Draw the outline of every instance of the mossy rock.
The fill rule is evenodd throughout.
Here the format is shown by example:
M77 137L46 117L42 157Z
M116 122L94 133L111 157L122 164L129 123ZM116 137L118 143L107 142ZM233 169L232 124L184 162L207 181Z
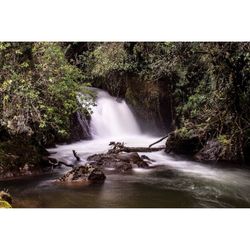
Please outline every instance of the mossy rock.
M3 191L0 191L0 200L2 200L6 201L10 204L12 204L12 199L11 195L7 192Z
M12 208L12 207L7 201L0 199L0 208Z
M188 155L192 156L196 153L202 148L203 142L202 138L200 138L200 136L196 134L192 131L192 133L183 129L179 130L177 130L169 134L168 138L166 142L166 150L164 150L168 153L172 152L178 154Z

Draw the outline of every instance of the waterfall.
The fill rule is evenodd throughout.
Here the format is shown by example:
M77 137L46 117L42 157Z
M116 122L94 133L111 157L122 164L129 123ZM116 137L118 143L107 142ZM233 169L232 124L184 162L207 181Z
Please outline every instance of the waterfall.
M108 177L108 181L102 186L101 193L99 188L87 189L81 189L81 193L70 190L67 196L71 198L77 208L81 201L81 206L100 207L104 206L115 207L131 206L141 204L148 206L148 197L153 196L158 197L150 206L161 207L164 203L166 207L176 205L176 207L185 205L189 207L236 206L242 207L246 206L250 207L250 197L249 193L250 187L250 172L242 169L218 168L212 165L195 162L167 154L163 151L156 152L147 152L139 153L140 156L144 155L152 159L149 169L133 168L129 174L124 175L113 173L111 169L107 169L107 173L112 173ZM124 142L126 146L133 147L145 147L160 139L149 134L143 134L140 129L133 114L124 100L118 101L107 93L101 90L95 90L97 94L97 106L92 107L93 112L90 124L90 132L92 136L91 140L82 140L72 144L59 145L55 148L48 149L54 158L69 164L75 164L75 158L72 153L74 149L81 158L81 165L88 162L88 157L92 155L106 153L110 148L109 144L111 141ZM64 188L58 196L53 197L53 206L56 199L58 204L62 204L61 197L65 197L65 190ZM87 122L78 117L83 128ZM67 167L59 169L59 171L68 171ZM163 141L156 146L164 146L165 142ZM116 195L120 193L125 193L121 198ZM141 195L148 191L147 195ZM35 191L41 190L36 187ZM46 198L51 196L46 194ZM157 170L153 168L158 166ZM66 202L66 206L70 205Z
M90 125L91 129L92 136L95 138L101 138L123 136L138 135L142 134L139 127L134 116L129 107L124 100L119 101L115 98L111 96L106 92L97 89L97 105L92 108L93 112Z

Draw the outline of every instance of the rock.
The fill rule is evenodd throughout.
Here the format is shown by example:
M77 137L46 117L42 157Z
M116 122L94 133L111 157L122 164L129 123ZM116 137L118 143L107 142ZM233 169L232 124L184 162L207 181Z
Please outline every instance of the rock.
M141 158L144 160L152 161L151 160L148 156L145 155L141 155Z
M0 199L4 200L11 204L12 204L12 199L11 195L7 192L3 191L0 191Z
M12 205L12 198L10 194L4 191L0 191L0 208L12 208L11 203Z
M78 141L84 139L90 139L91 137L91 135L89 127L89 119L82 113L78 111L77 110L70 118L70 123L69 142L73 142Z
M6 201L0 199L0 208L12 208L12 206Z
M87 161L99 162L103 160L105 160L112 159L112 155L110 154L96 154L89 156L87 159Z
M133 168L133 164L132 164L125 162L119 161L117 162L111 162L109 166L111 168L117 169L118 170L122 172L125 172L132 169Z
M26 163L22 168L19 168L21 175L27 176L32 175L32 168L35 166L30 166L30 165Z
M130 163L131 163L131 162L136 164L142 161L143 161L138 154L139 153L133 152L131 153L120 153L116 155L116 158L122 161L124 161Z
M100 169L94 168L91 172L88 177L88 180L96 182L103 181L107 178L106 177L102 171Z
M96 167L95 167L88 164L87 165L81 166L76 167L70 171L60 178L59 179L60 182L102 182L104 181L106 177L102 171Z
M218 141L214 140L209 140L203 148L194 156L195 160L200 161L216 161L220 159L221 159L223 150L223 146Z
M91 156L86 159L91 162L89 164L93 164L101 168L113 168L118 170L124 172L136 167L141 168L147 168L149 167L148 163L141 158L136 152L131 153L127 153L122 152L118 153L114 153L116 154L111 153L103 154L96 154Z
M147 162L151 163L156 161L152 159L145 155L141 155L141 158Z
M165 152L168 153L172 152L178 154L189 155L193 155L199 151L202 147L202 142L199 136L195 134L193 134L186 136L187 135L184 136L180 133L177 131L170 133L166 142L166 147Z

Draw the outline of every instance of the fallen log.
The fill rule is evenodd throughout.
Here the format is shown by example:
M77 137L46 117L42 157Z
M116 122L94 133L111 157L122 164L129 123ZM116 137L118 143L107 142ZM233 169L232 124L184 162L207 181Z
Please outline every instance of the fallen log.
M164 149L166 148L162 146L162 147L153 148L145 147L128 147L124 146L124 143L116 142L118 143L112 142L109 144L114 146L113 147L113 148L108 151L108 153L112 153L127 152L127 153L134 152L154 152L159 151Z
M69 164L60 160L50 157L47 157L48 163L51 165L52 169L61 165L64 165L68 167L72 167L72 168L76 165L72 164ZM81 161L80 157L79 156L75 150L72 150L73 154L77 161Z
M165 146L161 146L163 147L152 148L146 147L124 147L120 149L121 151L128 152L154 152L159 151L165 149Z
M162 141L167 138L168 138L168 135L165 136L161 138L157 141L149 145L149 149L150 148L154 145Z
M57 167L61 165L64 165L68 167L74 167L74 165L73 164L69 164L62 161L58 161L57 159L53 158L48 158L48 161L50 165L54 168L55 167Z

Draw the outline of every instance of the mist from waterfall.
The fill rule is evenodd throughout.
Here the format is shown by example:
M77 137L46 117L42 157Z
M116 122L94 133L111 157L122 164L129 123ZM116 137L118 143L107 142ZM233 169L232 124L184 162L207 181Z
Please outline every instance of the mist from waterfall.
M129 107L124 100L119 101L115 98L109 95L108 93L98 89L97 94L97 105L92 108L93 112L90 125L93 138L100 138L115 137L137 135L141 135L141 131L134 116Z

